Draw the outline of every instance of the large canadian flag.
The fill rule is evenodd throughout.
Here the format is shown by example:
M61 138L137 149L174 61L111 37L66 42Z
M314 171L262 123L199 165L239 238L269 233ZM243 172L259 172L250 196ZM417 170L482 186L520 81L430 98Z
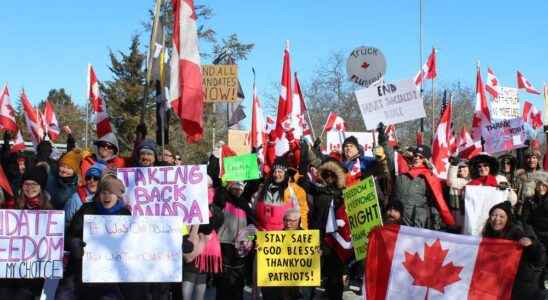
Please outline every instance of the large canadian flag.
M414 81L417 86L419 86L424 79L435 79L437 75L436 64L436 50L432 47L432 51L426 62L422 67L422 68L417 74L415 77Z
M105 101L102 98L99 88L99 82L92 66L88 64L88 96L91 102L92 109L95 114L96 132L97 137L100 138L108 134L113 134L113 130L110 121Z
M542 93L534 87L525 77L520 71L517 71L517 85L518 89L524 89L529 93L539 95Z
M24 90L21 95L21 101L26 124L33 143L36 147L44 138L45 133L43 127L41 118L38 110L34 108L29 100L26 95Z
M447 173L449 161L448 161L451 154L450 147L450 141L452 140L451 121L452 111L451 102L449 102L443 112L441 117L433 140L432 149L432 161L434 169L434 174L439 178L444 180L447 179Z
M172 0L173 12L173 50L171 56L170 66L171 70L170 77L170 106L180 119L182 129L186 134L188 143L195 143L202 139L203 133L203 114L204 96L202 84L202 72L200 62L200 56L198 48L198 42L196 16L193 0Z
M524 102L523 113L523 120L525 123L529 123L533 129L537 129L542 127L543 124L542 119L542 113L536 109L536 107L530 102L526 101Z
M482 238L473 236L452 234L424 229L395 225L388 225L375 229L370 233L366 266L366 300L401 299L448 299L493 300L510 299L513 285L522 253L521 247L516 241Z
M491 123L491 118L488 104L487 99L485 93L485 88L482 80L479 65L477 69L476 86L476 100L475 109L472 122L472 138L475 140L481 140L481 130L482 126L486 125Z
M0 95L0 129L8 130L14 133L18 130L15 118L15 111L11 102L11 101L7 85L6 83L3 88Z
M47 100L46 100L45 105L44 112L43 114L47 133L51 141L56 141L60 133L60 129L54 110L53 105Z

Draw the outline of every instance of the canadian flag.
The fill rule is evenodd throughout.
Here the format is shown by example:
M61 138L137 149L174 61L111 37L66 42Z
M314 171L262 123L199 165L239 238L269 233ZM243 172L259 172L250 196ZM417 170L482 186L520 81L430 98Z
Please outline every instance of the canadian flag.
M293 130L293 134L294 138L298 140L303 137L312 143L312 139L311 124L309 124L307 117L307 110L303 95L301 91L300 84L298 80L297 73L294 73L294 89L292 102L291 119L291 127Z
M34 108L27 97L24 90L21 95L21 101L26 124L33 143L36 147L44 138L45 134L43 127L41 118L39 114L39 111Z
M386 127L385 132L386 137L387 135L387 139L388 145L389 145L393 147L397 145L398 143L396 132L396 128L395 125L390 125Z
M435 48L432 48L432 51L426 62L422 67L422 68L417 74L414 79L415 85L419 86L424 79L435 79L437 75L436 66L436 52Z
M483 238L473 236L452 234L443 232L397 225L386 225L372 230L369 236L368 257L366 264L367 275L365 279L366 299L370 300L399 299L448 299L491 300L510 299L522 252L521 248L517 242L508 240Z
M479 65L477 69L476 86L476 100L475 109L472 122L472 138L475 140L481 140L481 127L487 124L491 124L491 119L483 82L482 80Z
M323 129L324 132L328 132L333 130L338 131L343 131L343 133L346 129L345 123L343 119L335 113L331 112L329 114L326 122Z
M481 141L474 141L469 133L465 127L463 127L460 132L459 136L457 140L457 146L456 153L462 158L469 159L477 155L481 152Z
M250 133L249 135L251 147L257 151L257 155L261 162L264 162L264 151L267 135L265 132L265 127L263 113L258 95L256 93L256 89L254 84L253 89L252 119Z
M108 134L113 132L105 101L102 98L99 88L99 83L97 77L93 68L91 65L88 65L88 96L91 102L92 109L95 114L96 132L97 137L100 138Z
M342 145L344 141L346 128L345 123L343 119L331 111L323 128L323 132L326 132L326 139L327 149L328 153L338 152L342 152Z
M25 149L26 147L20 130L18 130L12 146L10 150L10 152L15 153L19 152Z
M60 133L60 128L54 111L53 106L50 102L46 100L45 105L44 112L43 114L45 119L46 131L51 141L56 141Z
M278 105L275 133L275 139L281 139L285 132L289 130L291 126L291 110L293 106L292 103L291 76L290 67L290 58L289 49L287 46L284 51L283 64L282 71L281 84L281 88Z
M8 89L7 84L4 86L0 95L0 129L9 130L7 131L15 132L18 130L15 118L15 111L11 102L11 101Z
M485 85L486 90L493 98L497 98L499 94L500 89L499 84L497 78L494 73L490 67L488 67L487 75L487 79L486 86Z
M523 119L524 123L529 123L533 129L537 129L542 127L543 124L542 119L542 113L536 109L536 107L531 103L527 101L524 102L523 113Z
M204 96L202 82L202 72L200 62L200 56L198 48L198 42L196 16L193 0L172 0L173 12L173 50L171 56L170 66L171 70L170 77L170 105L177 116L180 118L182 130L186 133L188 143L195 143L202 139L203 131L203 108Z
M14 193L11 187L10 181L8 179L4 171L2 166L0 164L0 187L7 193L11 196L14 196Z
M441 117L433 140L432 147L432 161L434 169L434 174L439 178L444 180L447 179L447 173L449 161L448 161L451 154L450 151L450 141L452 137L451 124L451 102L449 102L443 112Z
M275 128L276 123L274 118L271 116L267 116L265 125L264 126L265 132L266 134L270 134Z
M533 86L524 76L518 69L517 74L517 85L518 89L524 89L529 93L539 95L542 93L534 87Z

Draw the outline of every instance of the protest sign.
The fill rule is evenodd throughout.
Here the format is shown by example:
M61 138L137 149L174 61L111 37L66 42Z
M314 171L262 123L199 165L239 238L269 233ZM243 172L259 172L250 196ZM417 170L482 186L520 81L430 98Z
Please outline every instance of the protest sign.
M347 61L347 73L350 80L355 83L367 87L378 81L384 76L386 69L386 61L384 56L380 50L373 47L360 47L353 50Z
M124 196L124 201L130 205L132 215L140 216L144 215L149 216L182 216L184 224L207 224L209 220L207 190L207 175L205 165L187 165L183 166L171 166L136 168L121 168L117 169L117 177L126 185L126 192Z
M224 170L223 181L243 181L248 180L257 179L261 176L257 161L257 156L256 152L251 154L247 154L235 156L227 157L223 158L223 166Z
M258 286L320 286L321 275L320 270L319 235L319 230L296 230L294 231L261 231L257 232L257 241L258 245L257 252L257 280Z
M217 102L228 101L232 102L237 99L238 87L238 78L237 65L202 65L203 81L203 85L205 93L205 102Z
M326 132L326 137L327 153L338 152L342 152L342 145L346 136L346 135L343 131L331 130Z
M463 233L470 235L480 236L484 226L489 216L489 211L493 206L506 200L508 196L508 191L499 190L498 188L486 186L466 186L465 191L465 201L464 199L465 215Z
M182 282L182 237L181 232L183 224L181 218L174 216L140 216L84 215L83 241L86 243L82 265L82 282Z
M346 212L350 223L351 237L356 259L357 261L364 259L367 253L368 235L373 226L382 225L382 217L375 185L373 177L371 176L348 188L343 191Z
M495 121L489 124L482 125L482 136L485 142L484 147L486 152L491 154L501 152L509 151L518 148L526 147L525 142L527 138L527 135L522 118L515 118L513 119Z
M246 154L250 153L251 149L249 142L249 131L242 130L228 129L228 144L231 149L239 155Z
M412 78L397 82L393 84L383 84L359 90L355 92L360 109L367 129L375 129L380 122L387 125L391 125L425 117L425 112L422 97Z
M518 89L514 88L506 87L501 87L499 92L499 96L492 101L491 106L492 118L498 120L511 119L515 118L520 117L520 105L518 95Z
M0 278L62 278L63 272L64 240L64 211L52 210L0 210Z

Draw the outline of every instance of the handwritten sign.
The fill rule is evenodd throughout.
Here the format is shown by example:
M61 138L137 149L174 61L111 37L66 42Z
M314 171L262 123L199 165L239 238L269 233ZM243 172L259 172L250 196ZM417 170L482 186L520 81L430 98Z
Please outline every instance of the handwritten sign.
M518 94L518 88L501 87L499 92L499 96L492 101L491 106L491 110L493 119L503 120L506 119L511 119L515 118L520 117L520 104Z
M511 119L498 121L482 125L481 131L485 142L484 146L487 153L495 153L509 151L518 148L526 147L525 142L527 138L527 135L522 118Z
M183 225L180 218L176 217L156 216L144 216L138 217L130 216L92 215L85 215L83 237L86 244L82 267L82 282L182 282L182 238L181 231Z
M50 210L0 210L0 278L62 278L63 272L64 240L64 211Z
M294 231L261 231L257 232L257 261L258 267L257 278L258 286L319 286L321 278L320 269L319 238L319 230L296 230Z
M189 165L185 166L172 166L137 168L121 168L117 169L117 177L126 185L126 192L123 199L130 204L132 215L141 216L182 216L184 224L207 224L209 220L207 194L207 175L205 165Z
M238 78L237 65L202 65L203 81L203 85L205 92L205 102L215 102L228 101L232 102L236 100L239 87Z
M224 170L223 181L242 181L256 179L260 178L260 172L257 161L257 154L253 153L251 154L247 154L235 156L227 157L223 158L224 166Z
M355 92L358 103L367 129L375 129L380 122L390 125L425 117L425 112L422 97L417 87L412 79L397 82L393 84L383 84L362 89Z
M382 217L375 185L373 177L369 177L358 183L348 188L343 191L346 212L350 223L351 237L356 259L357 261L364 259L367 253L368 241L368 234L374 226L382 225Z

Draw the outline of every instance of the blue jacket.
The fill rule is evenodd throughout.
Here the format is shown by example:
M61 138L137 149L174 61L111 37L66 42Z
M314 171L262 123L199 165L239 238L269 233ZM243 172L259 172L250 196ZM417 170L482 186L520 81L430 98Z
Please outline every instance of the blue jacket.
M46 190L48 191L51 196L51 202L55 209L59 210L63 210L70 197L76 192L78 181L78 176L73 176L69 182L65 182L61 179L57 173L53 174L50 173L48 177L47 186Z

